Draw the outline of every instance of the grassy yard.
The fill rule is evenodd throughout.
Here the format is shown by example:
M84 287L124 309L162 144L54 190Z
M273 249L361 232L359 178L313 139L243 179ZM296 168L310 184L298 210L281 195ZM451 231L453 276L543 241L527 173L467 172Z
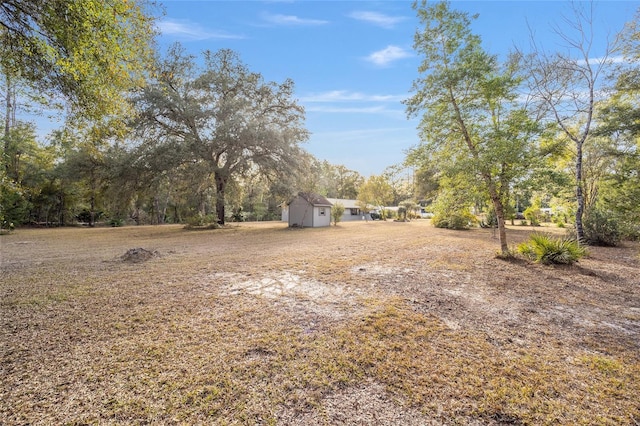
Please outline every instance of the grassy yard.
M282 223L240 224L217 230L191 231L175 226L80 229L76 228L19 230L0 239L0 424L146 424L411 425L494 424L639 425L640 417L640 245L631 242L620 248L591 248L589 256L572 267L553 267L495 259L498 242L489 230L449 231L436 229L420 220L407 223L385 222L344 223L324 229L289 229ZM512 227L507 231L512 244L526 239L532 227ZM148 249L149 258L123 257L132 247Z

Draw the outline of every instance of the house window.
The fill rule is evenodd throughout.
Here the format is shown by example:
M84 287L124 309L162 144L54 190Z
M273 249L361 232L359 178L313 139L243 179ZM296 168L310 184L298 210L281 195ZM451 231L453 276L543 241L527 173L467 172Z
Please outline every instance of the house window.
M357 208L352 208L350 209L351 213L352 216L356 216L360 214L359 209Z
M320 208L319 209L319 214L320 216L324 216L326 215L326 211L324 207Z

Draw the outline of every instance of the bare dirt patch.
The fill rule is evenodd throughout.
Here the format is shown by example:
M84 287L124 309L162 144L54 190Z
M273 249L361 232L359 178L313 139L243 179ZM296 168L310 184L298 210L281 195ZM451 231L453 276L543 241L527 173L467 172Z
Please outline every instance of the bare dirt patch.
M145 262L154 258L155 257L160 257L160 253L156 250L149 250L142 248L132 248L122 255L120 259L124 262L137 263Z
M494 258L498 243L489 230L454 232L432 228L426 220L407 223L384 222L348 223L324 229L290 229L279 223L233 225L219 230L188 232L177 226L86 229L20 230L0 238L0 423L5 424L381 424L639 424L640 414L640 246L631 242L620 248L591 248L589 257L572 267L550 267ZM532 228L509 228L509 239L515 243L526 238ZM130 246L155 248L138 250L125 260Z
M281 309L285 310L290 316L313 329L321 323L333 322L362 314L363 308L360 301L363 296L362 292L355 289L350 289L337 283L324 283L311 278L305 277L304 271L283 271L278 273L257 276L244 276L236 274L214 274L213 279L219 283L225 283L220 294L229 296L248 295L266 298L274 303Z

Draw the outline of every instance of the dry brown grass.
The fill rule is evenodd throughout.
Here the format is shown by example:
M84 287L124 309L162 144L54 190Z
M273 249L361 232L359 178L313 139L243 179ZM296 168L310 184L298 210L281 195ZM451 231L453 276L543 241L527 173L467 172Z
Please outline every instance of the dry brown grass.
M591 248L589 257L572 267L550 267L494 258L497 242L486 229L461 232L433 229L426 221L346 223L326 229L288 229L281 223L247 224L209 231L187 231L178 226L83 229L22 230L0 237L0 424L346 424L353 425L532 424L638 424L640 420L640 266L637 243L620 248ZM133 247L158 253L143 263L123 261L122 256ZM531 228L511 227L509 237L515 243L526 238Z

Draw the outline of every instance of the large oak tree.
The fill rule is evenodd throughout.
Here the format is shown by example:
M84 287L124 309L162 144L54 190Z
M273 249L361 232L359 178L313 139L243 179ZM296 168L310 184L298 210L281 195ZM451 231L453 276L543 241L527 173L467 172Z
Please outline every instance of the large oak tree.
M289 78L282 83L266 82L259 73L251 72L234 51L225 49L214 52L204 52L203 65L199 64L194 56L186 54L177 44L169 52L165 61L159 66L159 78L145 87L135 101L139 110L138 129L144 141L142 152L159 152L165 155L167 168L186 163L204 163L210 176L202 176L203 180L213 175L215 185L217 218L219 223L225 222L225 193L232 180L257 171L274 180L296 172L302 151L298 145L308 139L308 132L304 127L304 110L294 98L294 83Z

